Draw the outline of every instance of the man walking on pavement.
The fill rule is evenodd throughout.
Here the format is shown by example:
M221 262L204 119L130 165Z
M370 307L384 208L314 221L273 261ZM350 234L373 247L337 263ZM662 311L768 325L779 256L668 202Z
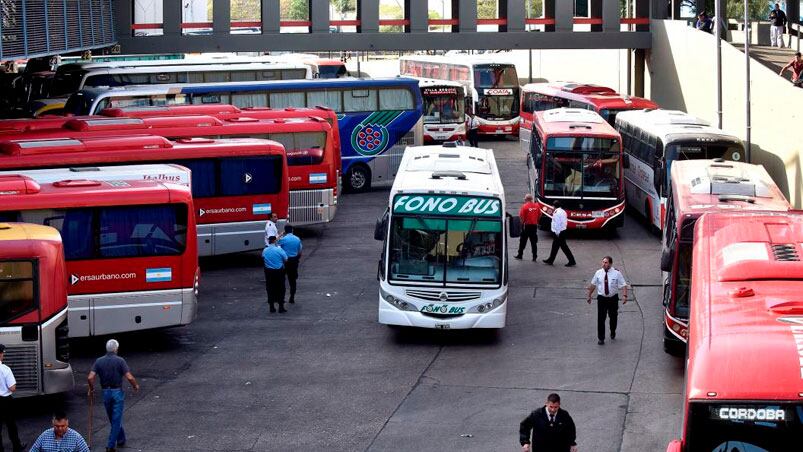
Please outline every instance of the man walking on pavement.
M598 307L598 317L597 324L598 344L603 346L605 337L605 324L606 316L610 318L610 338L615 341L618 318L618 305L619 297L618 293L621 288L623 295L623 305L627 303L628 295L628 286L621 272L612 267L612 257L607 256L602 259L602 268L596 271L589 284L587 301L590 305L592 301L592 295L596 290Z
M285 264L288 259L287 254L277 244L277 240L276 236L270 236L268 240L269 244L265 248L262 254L264 265L264 272L266 284L266 290L271 313L276 313L276 306L277 302L279 306L279 313L285 313L284 301L285 291Z
M479 121L474 113L468 113L467 126L467 136L469 143L471 147L479 147Z
M45 430L37 439L33 444L29 452L88 452L90 451L83 437L77 432L69 427L69 421L65 413L61 412L57 412L53 415L52 424L52 428Z
M770 12L769 17L771 24L771 46L783 48L784 44L783 35L787 20L786 14L780 8L779 4L776 2L774 9Z
M524 250L529 239L532 249L532 258L534 262L537 258L538 226L540 218L540 209L538 204L534 202L532 194L526 194L524 198L524 203L520 209L519 215L523 228L521 236L517 255L513 257L516 259L522 259Z
M551 224L551 230L553 234L553 240L550 255L543 262L551 266L556 258L559 247L563 251L569 261L565 266L570 267L575 266L576 262L573 255L566 242L565 237L567 226L567 216L566 212L561 206L560 201L555 201Z
M560 395L553 393L547 397L546 405L531 412L520 424L520 443L522 447L522 452L577 452L576 437L576 428L573 420L567 411L560 408Z
M17 428L15 416L14 401L12 395L16 390L16 381L13 372L7 365L3 364L5 345L0 344L0 452L4 450L2 439L2 429L4 424L7 428L9 438L12 444L12 448L13 452L20 452L24 450L26 445L20 441Z
M266 223L265 230L265 237L264 242L267 247L269 244L269 237L273 236L278 237L279 235L277 227L278 215L274 213L271 213L270 218Z
M125 394L122 388L122 381L124 377L130 384L136 393L139 389L139 385L130 370L125 360L117 355L119 347L119 342L113 338L106 342L106 355L96 360L87 378L90 397L94 391L94 386L96 375L99 379L103 393L103 401L110 424L110 431L106 449L107 452L115 452L117 447L123 447L126 443L126 435L122 423Z
M278 244L288 257L285 266L286 274L290 289L289 303L295 303L296 285L298 277L298 272L299 262L301 257L302 245L301 239L294 235L294 228L290 225L285 225L284 230L284 235L278 240Z

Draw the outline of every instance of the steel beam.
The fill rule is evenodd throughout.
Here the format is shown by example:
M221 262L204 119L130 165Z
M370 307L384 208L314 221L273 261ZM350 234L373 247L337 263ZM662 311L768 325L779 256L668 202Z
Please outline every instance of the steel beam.
M181 24L183 20L182 8L183 2L174 1L172 2L164 2L163 9L163 34L165 38L176 38L182 36ZM165 48L171 47L167 44L171 41L167 39L163 39L162 49L157 52L151 52L154 53L160 53L165 51Z
M207 36L179 36L168 40L160 36L140 37L121 42L123 53L157 53L166 51L190 53L216 51L263 51L267 50L300 51L382 50L395 51L405 50L472 49L620 49L628 48L639 49L650 48L651 36L649 32L599 32L595 33L581 32L558 32L542 33L526 32L486 33L474 32L470 33L370 33L330 33L249 35Z
M320 33L329 34L329 22L330 18L329 13L329 4L328 0L309 0L309 14L311 23L310 32L313 33Z
M213 35L224 36L229 34L231 30L231 14L230 1L224 1L218 0L213 2Z
M474 1L464 1L458 1L459 14L458 12L459 22L459 30L460 34L474 32L477 30L477 3Z
M525 30L526 9L520 6L523 6L521 0L499 0L500 9L499 16L500 18L504 18L508 21L506 25L500 25L499 30L501 32L517 32Z
M574 6L573 1L561 0L555 0L555 4L554 8L555 14L555 31L560 32L571 32L573 28Z
M405 32L410 33L424 33L428 31L428 4L427 0L405 0L405 19L409 20L409 25L405 26Z
M357 34L378 33L379 27L378 23L379 17L379 0L357 0L357 17L361 24L357 28ZM346 49L344 46L337 50L342 50ZM265 1L274 1L272 0L262 0ZM277 5L280 2L276 1ZM352 50L359 50L357 49L349 49Z
M603 0L602 16L603 22L603 27L604 31L617 32L620 30L620 4L619 0Z
M134 0L118 0L114 6L114 19L115 29L117 32L118 39L127 36L129 37L133 35L132 25L134 20L133 13L133 6ZM80 28L80 11L79 9L77 19L79 22L79 30ZM81 41L79 45L84 44Z

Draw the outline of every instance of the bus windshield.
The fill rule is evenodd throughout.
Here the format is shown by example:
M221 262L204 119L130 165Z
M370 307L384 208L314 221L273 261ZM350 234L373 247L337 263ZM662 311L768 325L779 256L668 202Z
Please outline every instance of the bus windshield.
M425 93L423 98L424 108L424 123L430 124L433 123L461 123L465 121L463 100L458 98L456 89L452 88L454 94L430 95Z
M502 224L500 220L476 219L444 219L440 218L399 216L394 218L390 238L390 271L391 279L397 281L436 282L445 284L500 284L503 240L502 233Z
M706 142L691 141L687 142L677 142L667 145L666 156L667 161L701 159L711 159L720 158L731 161L744 161L744 149L742 145L731 142Z
M318 65L318 78L325 79L340 78L348 76L348 74L345 65Z
M489 64L487 65L476 65L474 71L475 87L480 88L519 88L519 82L515 66L511 65Z
M82 70L62 71L58 70L56 73L51 87L50 94L52 97L67 96L76 92L79 91L81 82L86 71Z
M0 261L0 325L34 309L36 306L33 264L31 261Z
M511 92L512 95L481 95L477 107L477 113L481 118L488 119L509 119L519 115L519 102L518 98L513 92L513 90L506 90Z
M687 438L688 451L721 452L768 452L786 450L793 444L798 444L803 434L803 404L768 402L762 403L753 402L725 404L689 403L690 417Z
M615 197L619 195L620 179L620 150L618 140L609 138L583 137L554 137L547 140L547 153L544 180L544 192L545 196L564 197Z

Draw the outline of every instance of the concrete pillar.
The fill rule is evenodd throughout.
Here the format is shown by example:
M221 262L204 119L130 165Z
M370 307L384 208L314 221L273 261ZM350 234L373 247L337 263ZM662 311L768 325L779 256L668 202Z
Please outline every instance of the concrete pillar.
M573 1L562 0L558 0L555 5L555 30L560 32L561 31L571 32L573 29L574 5Z
M667 0L652 0L651 5L650 18L654 19L659 20L665 19L671 16L670 5Z
M405 33L426 33L428 30L428 4L427 0L404 0L404 11L405 19L409 21L409 25L405 26Z
M278 1L272 0L261 0L261 9L262 33L265 34L280 33L280 5Z
M114 28L116 31L118 39L122 40L127 39L133 36L133 31L131 27L134 22L133 9L133 0L119 0L112 5L114 9ZM80 41L78 45L82 45Z
M310 33L329 33L329 4L328 0L308 0L309 8L309 17L311 22Z
M460 20L460 9L459 0L451 0L451 18ZM460 29L459 25L451 25L451 32L458 33Z
M467 1L463 0L458 2L459 31L462 32L477 32L477 3L474 1Z
M640 18L645 17L649 17L650 11L650 0L631 0L635 2L635 17ZM636 25L635 30L638 31L649 31L650 28L649 25Z
M559 0L544 0L543 4L544 12L544 18L556 18L556 2ZM556 29L556 25L545 25L545 32L554 32Z
M213 35L226 35L230 34L231 22L231 18L230 1L224 1L218 0L213 2Z
M589 11L590 17L595 18L603 18L603 0L590 0ZM603 25L591 24L591 32L598 32L603 30ZM604 18L602 23L605 23Z
M638 97L644 97L645 91L645 77L646 55L646 51L643 49L635 49L634 74L634 94Z
M376 33L379 29L378 20L379 22L379 0L357 0L357 17L360 22L360 26L357 27L357 33ZM268 0L271 1L275 1L278 5L278 1L274 0Z
M507 18L507 25L499 25L499 32L516 31L524 31L525 27L526 9L526 5L524 0L499 0L499 18Z
M183 2L165 2L163 8L163 28L165 36L180 36L182 32L181 30L182 16L182 10Z
M598 16L603 18L603 26L604 31L618 32L620 29L620 4L619 0L603 0L602 15Z

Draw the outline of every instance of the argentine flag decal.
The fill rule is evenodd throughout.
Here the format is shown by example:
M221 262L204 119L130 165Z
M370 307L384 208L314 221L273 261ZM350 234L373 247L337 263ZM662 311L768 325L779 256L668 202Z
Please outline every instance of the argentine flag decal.
M146 273L145 277L147 283L162 282L167 282L172 281L172 268L154 268L152 269L146 269Z
M325 173L311 173L309 176L309 183L312 184L325 184L327 181L327 174Z
M253 215L267 215L271 214L272 210L270 202L265 204L256 204L252 205L252 211Z

